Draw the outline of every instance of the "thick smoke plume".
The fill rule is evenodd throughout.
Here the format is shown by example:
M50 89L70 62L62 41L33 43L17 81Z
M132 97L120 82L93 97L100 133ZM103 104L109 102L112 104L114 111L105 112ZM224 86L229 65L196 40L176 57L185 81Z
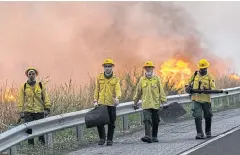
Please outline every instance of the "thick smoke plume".
M0 76L1 80L14 81L19 84L25 80L24 71L29 66L34 66L39 70L42 77L50 75L53 83L62 83L71 78L78 84L82 84L88 81L88 75L94 76L102 70L101 64L105 58L111 58L115 60L116 64L116 70L121 71L126 65L130 67L135 66L140 68L145 60L153 60L159 67L162 62L172 58L179 58L187 61L195 65L198 59L203 57L208 58L212 62L213 66L219 65L217 60L212 59L212 54L204 46L204 40L201 35L197 30L194 22L189 15L181 8L176 6L172 3L166 2L0 2L0 50L1 54L0 63ZM220 63L224 68L224 63Z

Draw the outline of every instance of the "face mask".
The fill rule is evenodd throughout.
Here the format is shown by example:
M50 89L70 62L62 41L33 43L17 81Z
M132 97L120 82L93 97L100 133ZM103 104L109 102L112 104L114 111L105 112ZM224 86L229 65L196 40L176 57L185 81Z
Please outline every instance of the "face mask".
M112 66L104 66L104 73L107 75L111 75L113 71L111 70L113 70Z
M153 71L146 71L145 74L147 78L151 78L153 73Z
M200 75L204 76L205 75L207 74L207 69L200 69L199 71Z

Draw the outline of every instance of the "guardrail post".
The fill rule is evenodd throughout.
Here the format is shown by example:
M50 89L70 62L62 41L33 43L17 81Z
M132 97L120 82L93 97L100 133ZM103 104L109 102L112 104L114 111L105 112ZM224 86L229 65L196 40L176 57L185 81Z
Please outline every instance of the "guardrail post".
M212 109L215 109L215 107L216 103L215 105L216 99L211 99L211 103Z
M48 147L53 148L53 134L52 133L48 133L46 136L47 142Z
M239 102L239 94L236 95L237 99L237 102Z
M230 101L229 96L225 97L227 98L227 105L229 108L230 104Z
M223 97L220 97L219 108L219 109L223 108Z
M7 153L9 154L7 155L17 155L17 150L16 146L14 146L10 148Z
M235 106L235 101L236 103L235 99L235 95L232 95L232 101Z
M123 129L124 131L128 130L128 115L124 115L122 118L123 122Z
M77 127L76 125L76 130L77 136L76 134L77 138L77 141L82 141L84 138L84 134L83 136L84 129L82 125L78 125Z
M220 108L221 98L219 96L218 99L216 106L217 112Z
M139 114L140 114L140 117L141 125L145 124L143 123L144 117L142 110Z
M240 100L240 94L236 95L238 96L238 103Z

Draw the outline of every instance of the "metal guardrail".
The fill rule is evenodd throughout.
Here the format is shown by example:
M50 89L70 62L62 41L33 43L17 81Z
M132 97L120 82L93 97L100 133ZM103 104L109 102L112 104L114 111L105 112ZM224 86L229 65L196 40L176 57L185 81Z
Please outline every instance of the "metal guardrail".
M35 121L27 123L20 125L0 134L0 152L5 151L9 149L9 154L17 154L16 145L28 139L42 135L46 135L47 139L47 143L49 147L53 147L52 133L56 131L72 127L76 127L77 139L79 141L84 139L83 131L85 123L84 117L86 113L92 109L87 109L75 112L68 113L54 116ZM122 116L123 122L123 130L128 130L128 115L135 113L141 113L143 109L133 110L133 102L127 102L125 103L121 103L117 108L117 116ZM174 102L178 102L182 104L188 104L192 102L190 99L189 94L182 94L180 95L173 95L167 97L169 103ZM215 94L210 98L214 99L236 95L240 95L240 87L225 89L224 90L230 92L227 94ZM32 129L32 134L27 134L26 131L28 129ZM229 104L229 98L227 98L228 106ZM216 104L215 102L212 104Z

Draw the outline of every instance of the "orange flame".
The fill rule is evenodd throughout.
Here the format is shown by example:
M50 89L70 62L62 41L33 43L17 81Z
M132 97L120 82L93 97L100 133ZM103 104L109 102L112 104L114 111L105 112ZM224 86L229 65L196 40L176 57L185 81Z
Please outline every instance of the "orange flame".
M191 74L192 72L189 66L189 63L186 62L182 60L171 59L165 62L161 65L161 69L159 71L163 80L164 81L170 78L170 80L176 82L177 86L175 86L179 88L183 86L184 86L184 84L187 79Z
M7 103L12 102L16 102L16 94L13 93L15 92L11 89L6 89L5 91L4 89L4 93L3 91L1 96L2 98L2 102Z
M231 74L228 76L232 79L236 80L240 80L240 77L236 74Z
M174 82L176 86L174 87L179 88L183 87L187 79L193 74L192 69L193 69L195 64L193 64L187 61L188 60L175 59L173 58L163 63L158 71L159 72L162 79L164 81L170 80L170 82ZM240 80L240 76L236 74L228 74L229 78L235 80Z

